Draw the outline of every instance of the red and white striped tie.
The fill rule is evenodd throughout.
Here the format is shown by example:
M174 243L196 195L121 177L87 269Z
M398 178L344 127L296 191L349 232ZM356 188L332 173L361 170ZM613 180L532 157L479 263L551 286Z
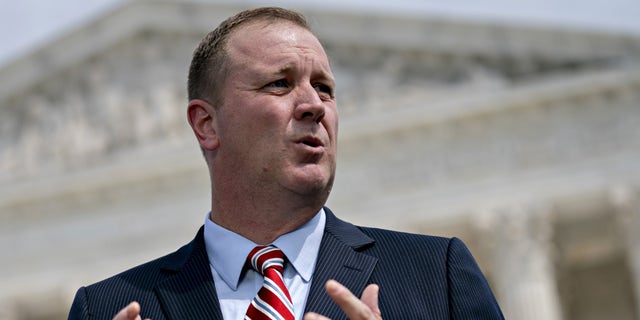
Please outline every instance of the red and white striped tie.
M264 277L264 281L262 286L252 301L247 310L244 319L247 320L294 320L293 306L290 295L284 283L283 276L284 255L281 250L273 246L260 246L253 249L248 256L248 261L254 269Z

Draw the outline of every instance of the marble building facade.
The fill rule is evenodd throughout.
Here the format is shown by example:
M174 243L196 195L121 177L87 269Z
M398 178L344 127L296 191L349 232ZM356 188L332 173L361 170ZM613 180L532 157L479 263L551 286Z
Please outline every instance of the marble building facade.
M336 185L328 204L338 215L355 223L414 232L460 237L467 243L491 284L508 319L640 319L640 36L377 13L340 12L302 7L331 57L338 84L340 140ZM245 7L220 2L132 1L0 68L0 262L0 319L40 319L65 318L76 288L174 250L191 239L209 210L208 173L185 119L187 69L193 49L204 34L224 18Z

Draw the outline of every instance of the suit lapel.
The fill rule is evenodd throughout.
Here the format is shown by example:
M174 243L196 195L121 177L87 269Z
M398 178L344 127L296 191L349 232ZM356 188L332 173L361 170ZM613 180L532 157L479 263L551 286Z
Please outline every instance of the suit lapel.
M360 296L367 284L377 262L377 258L362 253L357 251L373 244L374 240L365 235L356 227L337 218L329 209L325 207L326 217L326 223L325 230L319 251L308 299L306 305L305 312L314 311L332 319L347 319L341 310L325 292L324 285L328 279L334 279L349 288L355 295Z
M175 259L165 264L162 269L173 274L156 287L155 291L163 308L169 319L222 319L220 308L211 273L204 243L203 228L201 228L196 237L190 244L181 249L182 253L177 254Z

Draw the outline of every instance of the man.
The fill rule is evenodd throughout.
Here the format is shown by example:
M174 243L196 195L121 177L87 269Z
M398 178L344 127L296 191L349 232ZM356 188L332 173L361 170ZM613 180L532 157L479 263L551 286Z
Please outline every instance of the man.
M202 149L210 172L212 196L211 212L193 241L175 252L90 286L79 289L69 315L70 319L139 319L223 319L260 318L259 313L272 313L273 318L320 319L501 319L502 315L488 285L467 249L459 240L416 235L355 226L338 219L325 205L334 180L338 123L334 79L325 51L300 14L279 8L261 8L242 12L228 19L206 37L195 51L189 74L188 120ZM276 260L285 264L270 270L263 265L254 271L250 265L260 264L260 258L246 256L264 250L278 253Z

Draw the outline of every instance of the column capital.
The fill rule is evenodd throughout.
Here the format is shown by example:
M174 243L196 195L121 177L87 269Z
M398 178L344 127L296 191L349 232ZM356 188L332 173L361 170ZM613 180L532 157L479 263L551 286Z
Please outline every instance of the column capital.
M547 319L556 320L561 319L561 314L553 264L553 246L551 241L553 234L553 211L551 206L545 203L516 203L485 211L479 215L479 226L486 239L490 242L495 279L497 293L506 317L516 319Z

